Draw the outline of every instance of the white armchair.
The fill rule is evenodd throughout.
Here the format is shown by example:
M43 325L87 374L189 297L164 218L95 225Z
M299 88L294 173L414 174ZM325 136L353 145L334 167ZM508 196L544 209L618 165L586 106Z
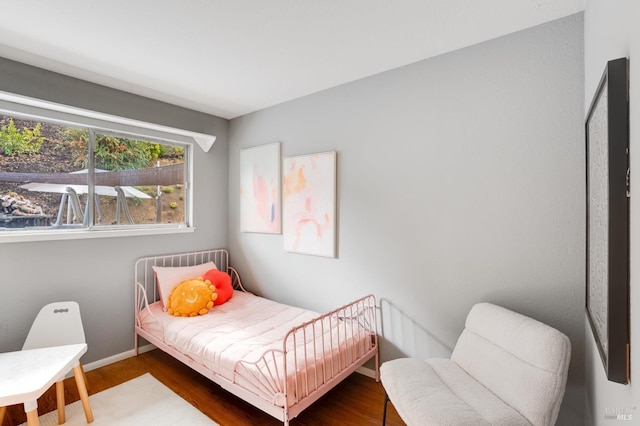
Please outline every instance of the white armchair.
M479 303L472 308L466 319L465 328L458 340L450 359L427 359L403 358L385 362L380 369L381 380L387 394L384 411L386 416L387 401L391 401L402 419L409 425L456 425L553 426L556 421L565 390L571 349L568 337L555 329L531 318L489 303Z

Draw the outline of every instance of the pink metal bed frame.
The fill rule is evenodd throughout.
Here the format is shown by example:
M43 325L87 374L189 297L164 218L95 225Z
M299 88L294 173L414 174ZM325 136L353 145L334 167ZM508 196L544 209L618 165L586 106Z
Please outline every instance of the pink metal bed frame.
M138 354L138 340L142 337L160 349L192 368L230 392L279 420L288 426L289 422L370 359L375 359L375 380L379 381L379 368L376 305L374 295L368 295L293 328L283 337L281 350L267 350L257 362L249 363L239 360L236 364L233 382L194 360L174 347L165 343L164 339L145 330L142 323L143 311L155 318L148 305L160 299L152 266L188 266L213 261L219 270L225 271L231 276L234 289L245 292L237 271L229 265L229 253L222 248L202 251L146 257L139 259L135 265L135 354ZM268 401L251 390L240 385L243 380L249 380L257 374L261 375L260 379L269 384L259 391L271 393L274 402L279 395L280 406ZM326 326L344 328L343 333L337 332L337 338L324 339ZM296 372L292 377L294 390L290 390L287 369L292 369L287 364L286 359L294 360ZM319 355L320 349L329 347L331 355L328 360ZM347 330L354 340L367 343L354 345L347 341ZM309 340L301 350L297 344ZM302 350L305 355L301 361L297 355ZM306 354L313 354L313 361L309 361ZM317 346L316 335L322 344ZM351 351L345 357L344 351ZM309 334L314 339L306 339Z

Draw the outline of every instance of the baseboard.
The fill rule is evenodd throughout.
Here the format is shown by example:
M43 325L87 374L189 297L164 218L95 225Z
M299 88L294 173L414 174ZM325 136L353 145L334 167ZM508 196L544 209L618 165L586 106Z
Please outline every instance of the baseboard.
M376 377L375 370L365 367L358 367L355 371L355 372L366 376L375 379Z
M133 349L128 351L86 364L82 364L85 371L89 371L123 360L135 356L135 352ZM139 347L138 352L140 354L147 352L156 348L153 344L150 344Z

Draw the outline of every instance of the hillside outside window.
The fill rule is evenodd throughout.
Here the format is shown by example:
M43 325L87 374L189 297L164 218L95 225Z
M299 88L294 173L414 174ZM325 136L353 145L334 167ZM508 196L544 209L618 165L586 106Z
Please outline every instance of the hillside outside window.
M0 235L18 232L61 232L174 228L191 227L189 211L190 198L189 158L192 146L167 139L146 136L142 133L128 133L116 130L72 124L25 115L0 112Z

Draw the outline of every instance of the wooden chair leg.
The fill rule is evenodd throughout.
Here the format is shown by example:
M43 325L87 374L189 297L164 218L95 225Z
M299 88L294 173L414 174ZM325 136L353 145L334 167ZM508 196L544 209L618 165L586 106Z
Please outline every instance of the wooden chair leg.
M383 412L383 417L382 426L386 426L387 409L389 398L387 394L385 393L384 407Z
M4 417L6 413L7 409L7 407L5 406L1 407L0 408L0 426L2 426L4 421Z
M87 423L92 423L94 419L92 411L90 404L85 382L84 379L83 369L79 363L73 370L76 383L82 404L84 410Z
M39 426L39 420L38 415L37 408L26 413L27 417L27 422L28 426Z
M65 414L65 403L64 388L64 384L63 380L58 381L60 382L56 382L56 396L57 402L58 424L60 425L66 422Z

